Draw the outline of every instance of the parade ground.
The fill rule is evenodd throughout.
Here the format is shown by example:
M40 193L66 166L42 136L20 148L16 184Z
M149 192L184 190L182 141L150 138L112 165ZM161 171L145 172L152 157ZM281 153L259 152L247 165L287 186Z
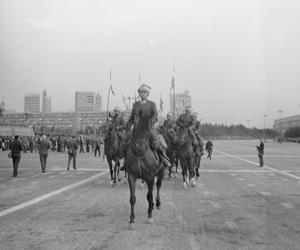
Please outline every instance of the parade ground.
M147 210L148 204L146 198L147 188L137 183L137 200L135 208L136 215L134 231L128 229L130 209L128 184L124 178L124 172L121 173L122 180L115 185L111 186L107 163L101 157L94 157L93 153L77 154L77 169L67 171L67 153L49 152L46 174L41 172L38 153L23 153L17 178L12 178L12 161L7 156L8 151L0 152L0 249L7 250L21 249L26 250L80 249L85 250L120 249L126 250L139 249L187 250L210 249L214 250L235 249L261 249L265 250L300 249L300 144L292 143L277 143L270 140L265 143L265 167L258 168L258 158L255 146L259 144L259 140L221 140L214 142L213 160L208 160L204 155L201 164L200 177L197 181L198 187L183 189L180 167L177 179L173 176L170 180L166 177L162 185L161 194L162 207L153 211L154 224L147 224Z

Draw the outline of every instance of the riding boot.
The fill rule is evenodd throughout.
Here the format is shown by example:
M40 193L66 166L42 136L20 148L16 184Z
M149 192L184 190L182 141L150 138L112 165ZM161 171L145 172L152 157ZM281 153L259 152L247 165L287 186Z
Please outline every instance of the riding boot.
M172 165L170 160L166 154L163 148L159 145L159 146L156 151L160 159L163 163L166 168L169 167L173 166Z

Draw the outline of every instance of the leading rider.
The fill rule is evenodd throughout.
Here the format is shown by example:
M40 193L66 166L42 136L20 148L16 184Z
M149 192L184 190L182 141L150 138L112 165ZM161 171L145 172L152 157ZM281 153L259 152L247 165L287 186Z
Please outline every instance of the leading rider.
M147 99L150 93L151 87L145 84L143 84L139 87L138 92L140 99L141 100L134 102L131 114L126 126L127 133L125 145L123 145L121 151L121 155L123 156L129 144L129 141L131 137L132 131L138 123L140 119L147 119L150 123L150 146L152 150L156 151L160 159L165 166L168 167L170 166L170 162L168 158L165 153L164 142L160 140L162 138L158 133L155 127L156 122L157 124L158 116L156 104L152 101ZM121 171L126 167L122 166Z

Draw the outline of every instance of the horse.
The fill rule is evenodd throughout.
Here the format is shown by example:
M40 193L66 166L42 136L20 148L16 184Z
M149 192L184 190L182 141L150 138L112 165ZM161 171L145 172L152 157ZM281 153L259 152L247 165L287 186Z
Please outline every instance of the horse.
M132 133L132 138L127 149L124 161L128 176L128 181L130 192L130 201L131 209L129 225L128 229L134 229L135 215L134 207L136 202L135 187L136 180L139 178L145 181L147 185L148 190L147 194L148 208L148 222L153 224L152 211L154 207L153 194L153 189L155 180L155 176L157 178L156 185L157 189L156 198L156 207L159 209L161 205L160 196L160 190L164 173L164 169L156 153L150 148L150 144L149 140L151 134L150 121L146 118L141 117L137 123L136 123Z
M180 162L182 169L183 183L183 187L186 188L190 180L192 188L196 186L196 183L194 178L195 174L195 167L194 163L195 159L195 154L190 136L189 136L187 128L183 127L179 127L176 134L176 139L178 151L178 154ZM187 176L189 176L189 181L187 180Z
M116 128L112 128L112 130L109 130L104 144L104 152L106 156L110 171L111 179L111 184L116 184L116 180L118 175L119 175L120 162L119 151L120 144L120 140L117 134ZM114 162L114 167L113 164L113 160Z
M175 172L177 175L178 164L178 160L176 148L175 142L174 133L172 130L168 130L164 129L163 131L162 129L162 136L164 137L165 141L167 144L166 154L170 160L171 164L171 165L168 169L168 173L169 179L171 178L172 170L175 165Z

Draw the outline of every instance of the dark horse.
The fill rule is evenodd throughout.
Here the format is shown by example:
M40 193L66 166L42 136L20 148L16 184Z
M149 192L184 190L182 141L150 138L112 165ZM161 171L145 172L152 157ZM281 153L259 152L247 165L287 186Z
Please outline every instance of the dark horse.
M175 172L177 175L178 161L178 154L176 148L174 131L172 130L168 130L164 129L161 134L162 134L167 144L166 154L170 160L171 164L171 165L168 169L169 180L171 178L172 170L175 165Z
M129 229L133 229L135 217L134 207L136 202L135 187L136 180L139 178L145 181L147 185L148 189L147 198L149 206L148 209L148 215L149 223L153 223L152 215L152 211L154 207L153 196L153 191L155 176L157 177L156 185L157 189L156 202L156 207L159 208L161 204L160 199L160 193L159 193L162 181L164 174L164 170L156 153L150 149L149 141L150 135L150 127L148 119L144 118L140 118L133 131L132 139L126 152L125 161L125 165L127 172L128 176L128 180L130 191L130 199L131 209Z
M191 182L192 187L196 187L196 183L194 179L195 173L195 167L194 162L195 158L195 154L190 136L189 136L187 128L183 127L179 127L179 128L176 134L176 139L178 151L179 158L182 169L183 183L184 188L186 188L189 182L187 178L188 175Z
M120 140L117 134L117 132L115 128L111 129L113 130L108 131L108 134L105 140L104 147L104 151L109 165L111 178L112 184L116 184L117 175L119 175L120 161L119 154ZM114 167L113 164L113 160L114 162Z

